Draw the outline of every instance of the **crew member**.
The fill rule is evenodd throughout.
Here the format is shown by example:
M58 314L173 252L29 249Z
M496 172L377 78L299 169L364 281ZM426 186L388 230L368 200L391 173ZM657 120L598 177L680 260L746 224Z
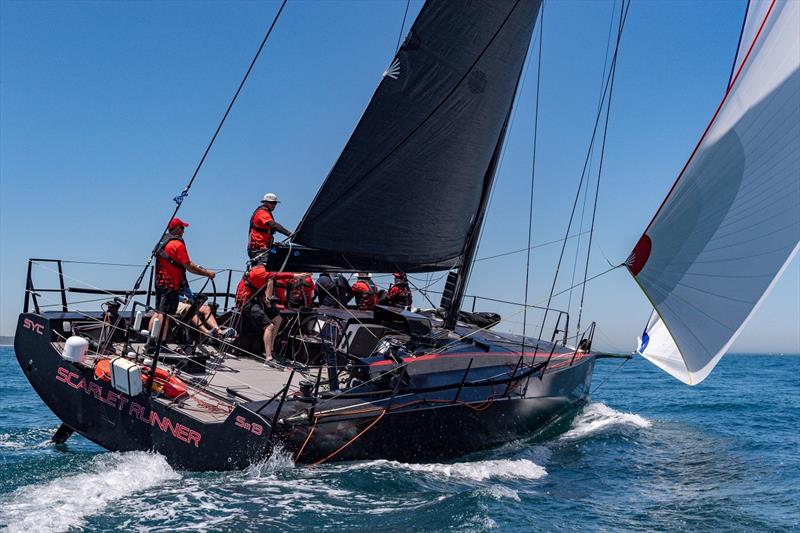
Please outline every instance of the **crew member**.
M312 307L314 298L314 283L312 277L308 274L302 274L288 281L286 289L287 294L286 301L286 307L294 309L307 308Z
M378 302L378 288L371 278L371 273L358 273L357 282L353 284L351 289L355 297L356 305L359 310L373 310Z
M274 295L278 305L290 308L311 307L313 303L314 289L313 281L307 273L298 274L289 272L276 273L274 284Z
M278 309L273 306L270 300L273 294L277 273L268 271L264 265L260 264L245 272L237 287L236 296L236 302L242 314L242 318L247 321L256 329L261 332L264 346L264 354L265 362L272 360L275 340L282 322Z
M198 307L190 320L191 324L203 335L207 335L213 338L227 338L236 336L236 331L232 328L224 327L220 327L213 312L210 305L204 303ZM177 311L178 315L183 316L193 304L193 299L186 295L181 295Z
M156 291L156 307L157 311L150 319L149 327L152 332L156 318L161 321L159 338L163 339L168 327L169 316L177 312L181 292L189 285L186 279L186 271L213 279L216 273L199 266L190 260L183 238L185 228L189 225L178 218L172 218L168 225L168 229L157 246L156 253L155 285Z
M386 303L389 305L406 308L412 306L412 295L406 275L401 272L396 272L394 275L394 282L390 287L386 294Z
M321 306L338 307L345 307L352 297L352 291L350 285L345 277L341 274L334 272L325 271L319 275L315 288L315 292Z
M261 259L272 245L274 233L278 232L287 236L292 237L293 233L274 220L273 212L279 202L277 196L273 193L268 193L263 196L261 204L253 213L250 219L248 248L247 246L248 255L251 260L257 260Z

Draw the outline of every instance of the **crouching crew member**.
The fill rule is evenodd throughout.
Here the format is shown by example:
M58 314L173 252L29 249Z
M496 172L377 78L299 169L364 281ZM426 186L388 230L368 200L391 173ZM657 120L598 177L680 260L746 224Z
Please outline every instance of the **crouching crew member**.
M281 325L282 319L278 311L270 302L274 289L274 284L276 273L268 271L264 265L259 264L245 272L237 287L236 296L236 303L242 314L242 320L248 322L253 328L262 333L265 362L272 360L274 343L277 332Z
M321 306L336 307L345 307L353 295L350 285L345 277L341 274L326 271L320 274L315 285L315 292Z
M388 305L406 308L412 306L412 295L406 275L400 272L396 272L394 275L394 282L387 292L385 298Z
M378 302L378 286L372 281L370 273L358 273L357 280L351 287L352 292L355 297L356 305L359 310L373 310Z
M278 304L287 308L298 309L302 307L310 307L313 305L314 289L313 281L308 273L298 273L283 272L276 273L274 294Z
M178 218L173 218L168 225L168 230L163 236L156 249L156 267L155 271L156 305L157 312L150 319L149 327L152 332L156 318L161 321L159 338L163 339L168 327L169 316L177 313L180 293L188 284L186 277L186 271L213 279L216 273L197 265L190 260L183 238L185 228L189 225Z
M264 194L261 204L253 213L250 220L248 248L248 255L251 260L256 260L261 258L268 250L272 246L274 233L278 232L287 236L292 237L293 233L274 220L273 212L279 202L277 196L273 193Z
M286 290L287 294L286 299L286 306L293 309L308 308L313 307L314 295L314 283L310 274L305 273L296 275L292 279L287 281Z

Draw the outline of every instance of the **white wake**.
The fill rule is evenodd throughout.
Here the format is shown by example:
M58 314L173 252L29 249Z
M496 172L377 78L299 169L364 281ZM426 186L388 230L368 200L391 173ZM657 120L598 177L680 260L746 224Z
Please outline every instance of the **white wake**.
M573 422L571 429L562 435L560 440L568 440L581 439L590 436L614 432L620 430L624 431L634 429L649 428L652 424L648 419L636 414L619 412L601 403L590 403Z
M0 499L0 526L6 526L10 532L40 532L63 531L81 527L84 518L98 513L112 501L128 496L132 493L152 487L166 480L177 479L181 476L169 466L163 456L144 452L108 453L99 455L92 460L85 473L56 478L44 483L21 487Z
M417 464L383 460L371 461L354 465L349 465L342 468L347 470L356 469L373 469L377 467L386 467L396 470L403 470L421 474L440 479L450 479L472 481L483 481L491 479L538 479L547 475L545 468L527 459L501 460L489 460L448 464L444 463L429 463Z

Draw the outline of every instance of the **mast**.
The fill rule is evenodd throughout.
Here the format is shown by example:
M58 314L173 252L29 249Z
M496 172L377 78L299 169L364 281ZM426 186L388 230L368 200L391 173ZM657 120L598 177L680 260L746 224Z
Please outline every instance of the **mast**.
M457 268L449 273L442 295L440 306L445 312L444 328L454 330L474 261L491 191L493 185L502 148L506 134L512 108L511 106L508 111L497 143L484 178L484 186L475 221L467 239L461 263Z

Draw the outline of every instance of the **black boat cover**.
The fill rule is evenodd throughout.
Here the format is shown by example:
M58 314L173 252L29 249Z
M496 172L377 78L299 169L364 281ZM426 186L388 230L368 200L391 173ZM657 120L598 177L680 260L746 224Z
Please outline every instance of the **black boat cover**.
M326 268L351 271L412 271L446 269L458 264L477 216L490 163L512 103L541 1L537 0L450 1L428 0L379 85L352 136L305 215L294 238L295 247L284 266L285 270L316 271ZM283 245L276 250L280 264L284 264L287 250Z

